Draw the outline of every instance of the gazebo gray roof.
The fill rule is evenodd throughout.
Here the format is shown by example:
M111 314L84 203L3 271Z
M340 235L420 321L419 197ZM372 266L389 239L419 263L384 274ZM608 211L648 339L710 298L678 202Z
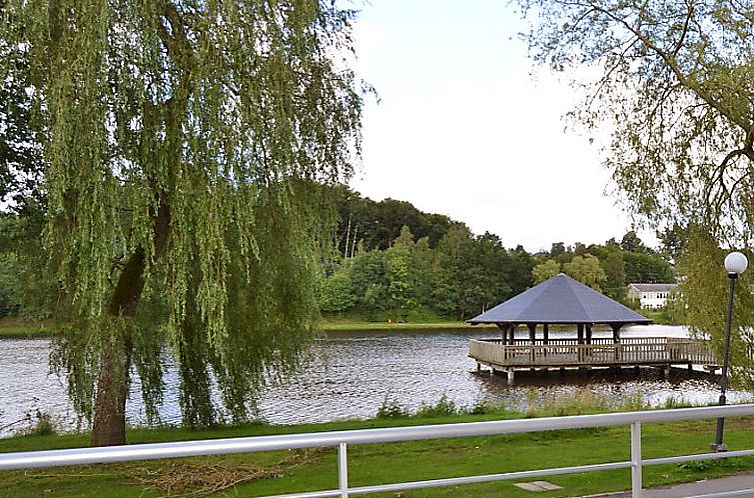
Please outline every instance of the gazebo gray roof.
M653 321L562 273L561 273L536 286L494 307L469 321L472 324L488 323L503 324L625 324L631 323L640 324L649 324Z

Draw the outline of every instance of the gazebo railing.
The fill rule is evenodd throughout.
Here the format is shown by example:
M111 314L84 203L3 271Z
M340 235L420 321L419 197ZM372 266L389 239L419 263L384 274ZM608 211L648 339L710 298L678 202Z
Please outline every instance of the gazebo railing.
M592 340L592 344L578 344L574 339L559 339L551 341L547 344L523 345L504 345L498 340L471 340L469 348L469 356L480 362L501 367L528 367L543 366L555 367L564 366L659 365L681 364L718 365L715 354L703 342L679 338L633 338L623 340L619 343L613 343L611 339Z
M620 344L666 344L669 340L677 338L655 337L648 337L644 338L620 338ZM536 338L533 345L578 345L580 341L576 338L550 338L546 340L542 338ZM614 338L597 338L591 337L591 344L615 344ZM515 346L528 346L533 344L529 338L515 338L513 344ZM494 338L490 339L480 339L481 341L502 344L503 340L499 338Z

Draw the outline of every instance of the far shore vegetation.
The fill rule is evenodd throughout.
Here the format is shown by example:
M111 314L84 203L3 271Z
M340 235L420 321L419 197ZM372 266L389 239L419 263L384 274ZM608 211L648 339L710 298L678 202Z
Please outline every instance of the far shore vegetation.
M145 461L116 464L35 469L0 473L0 497L29 498L40 496L91 497L224 496L224 491L244 497L337 488L337 456L334 448L317 449ZM363 485L609 462L630 459L628 427L616 427L399 443L349 446L349 483ZM195 429L171 427L127 430L130 444L421 425L596 413L608 409L605 400L584 390L561 403L516 412L499 405L481 403L461 409L445 398L412 412L387 398L373 419L282 426L262 424ZM706 451L714 432L714 420L657 425L648 423L642 428L645 459ZM644 486L653 487L716 477L754 470L754 458L734 458L726 460L644 467ZM610 471L547 477L563 489L546 494L550 497L582 496L602 492L625 490L630 486L630 470ZM90 436L85 433L55 435L49 419L42 418L23 435L0 441L0 452L58 449L86 446ZM514 481L407 491L413 497L527 497L530 493L514 486ZM725 436L731 450L754 447L754 432L749 419L728 419ZM638 397L612 409L633 410L649 408ZM662 408L685 406L684 400L670 400ZM379 494L385 498L395 494Z

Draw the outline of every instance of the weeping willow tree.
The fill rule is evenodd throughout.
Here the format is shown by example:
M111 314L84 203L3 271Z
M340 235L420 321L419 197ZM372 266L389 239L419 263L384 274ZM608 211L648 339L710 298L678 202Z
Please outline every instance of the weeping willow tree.
M182 0L6 0L3 9L3 43L18 48L28 58L36 129L41 130L49 210L45 241L52 255L59 284L56 316L63 332L53 354L53 364L67 374L69 393L78 412L93 420L92 445L125 443L125 406L134 369L138 372L148 416L154 417L162 396L165 340L172 347L180 375L180 402L186 424L209 424L226 415L239 422L253 413L255 397L269 372L280 374L294 368L316 325L314 251L322 223L318 216L318 183L337 181L348 175L359 150L361 97L360 85L343 61L350 47L351 12L340 10L331 1L243 0L228 2ZM10 57L1 63L5 75L13 72L14 61ZM222 407L212 400L211 388L218 385Z
M535 25L528 38L534 59L556 71L581 72L574 80L585 100L568 116L596 139L610 129L612 137L602 154L630 213L656 227L689 226L691 235L680 268L687 276L682 286L688 320L697 332L710 334L718 350L723 336L727 281L722 265L725 247L750 248L754 239L754 62L754 3L750 0L640 0L518 0ZM754 389L754 339L751 335L752 303L749 285L739 285L734 359L739 367L737 376Z

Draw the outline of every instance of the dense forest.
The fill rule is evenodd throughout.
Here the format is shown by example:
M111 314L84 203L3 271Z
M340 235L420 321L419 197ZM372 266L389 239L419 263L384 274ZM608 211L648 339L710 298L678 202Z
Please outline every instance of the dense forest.
M663 246L660 251L647 247L632 230L619 241L611 239L602 244L553 243L550 250L530 254L520 245L511 249L505 248L499 236L487 232L481 235L474 235L465 224L442 215L422 212L407 202L390 199L375 202L346 187L337 187L335 194L339 223L334 247L338 250L323 266L324 275L321 296L321 309L327 315L342 315L369 320L408 320L434 318L467 319L504 300L562 271L576 279L618 300L625 301L626 285L632 282L658 283L675 281L671 263L678 253L685 237L679 227L658 234Z
M658 251L646 246L632 230L619 241L612 239L600 244L554 242L549 251L529 253L521 246L505 248L499 236L488 232L477 236L463 223L443 215L422 212L408 202L390 199L375 202L344 186L336 186L329 194L336 212L336 234L330 247L322 251L320 304L323 315L372 321L446 319L466 319L562 271L576 279L618 300L625 301L626 285L631 282L674 282L674 276L671 264L685 238L679 229L660 234L662 249ZM42 223L39 214L21 211L2 215L0 219L0 315L40 319L50 316L40 297L49 294L51 283L45 281L39 241Z

